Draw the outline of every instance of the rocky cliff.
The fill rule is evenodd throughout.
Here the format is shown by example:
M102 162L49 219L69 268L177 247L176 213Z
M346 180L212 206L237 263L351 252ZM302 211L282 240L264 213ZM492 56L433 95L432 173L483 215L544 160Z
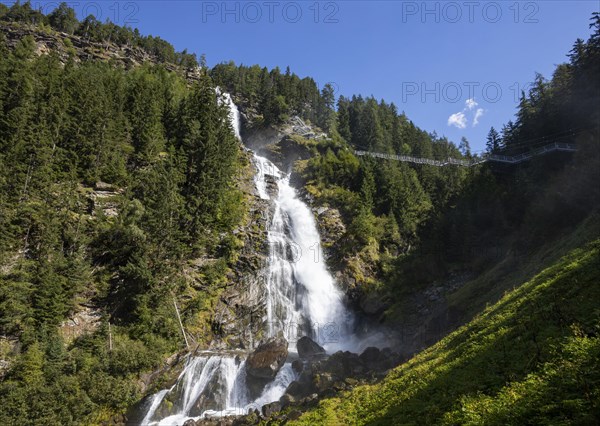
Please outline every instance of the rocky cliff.
M90 61L94 60L110 62L117 66L121 66L127 69L139 66L145 63L161 63L157 58L141 48L124 45L119 45L111 42L101 43L93 42L83 37L51 30L43 31L37 26L24 25L20 23L0 22L0 33L4 35L8 47L13 48L22 38L29 36L33 38L36 44L36 55L46 55L52 53L57 54L64 64L71 58L76 62ZM179 73L192 82L199 77L199 69L185 69L174 64L163 63L164 67L170 71Z

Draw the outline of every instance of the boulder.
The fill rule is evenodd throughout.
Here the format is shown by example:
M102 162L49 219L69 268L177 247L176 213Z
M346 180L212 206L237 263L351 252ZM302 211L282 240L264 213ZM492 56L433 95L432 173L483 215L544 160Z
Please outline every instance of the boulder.
M271 415L281 411L282 407L282 404L278 401L276 401L262 406L262 415L265 417L270 417Z
M361 377L365 372L365 368L358 355L347 351L344 352L338 351L328 358L321 369L332 374L334 376L338 378L343 378L351 376L354 377Z
M99 181L94 184L94 186L95 190L100 191L114 191L114 189L113 185L105 182Z
M363 351L363 352L359 357L365 366L370 370L379 370L380 368L379 362L381 357L381 352L378 348L374 347L369 347Z
M283 410L291 404L295 402L295 399L290 395L286 393L279 399L279 401L282 407Z
M294 398L294 400L299 400L311 394L314 390L310 383L298 381L292 381L288 387L285 392Z
M247 374L255 378L272 380L277 374L284 364L288 354L288 341L282 336L277 336L258 346L248 357L246 363L246 368Z
M326 355L326 350L307 336L304 336L299 339L297 343L297 347L298 355L302 358L309 358Z
M314 393L309 395L301 401L304 406L313 406L317 404L318 404L318 394L316 393Z
M304 369L304 364L302 360L301 360L298 359L293 361L291 366L292 366L293 371L300 375Z

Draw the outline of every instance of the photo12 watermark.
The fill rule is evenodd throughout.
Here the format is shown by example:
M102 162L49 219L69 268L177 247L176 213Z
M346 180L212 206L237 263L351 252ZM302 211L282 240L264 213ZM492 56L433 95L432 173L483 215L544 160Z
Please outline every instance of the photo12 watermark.
M260 2L252 1L201 1L201 22L205 24L213 22L225 23L236 23L265 24L284 23L293 24L301 22L311 22L317 24L339 24L339 17L340 7L338 2L313 2L295 1L289 2L267 1Z
M515 1L490 2L468 1L459 2L453 1L403 1L401 7L401 23L412 23L474 23L481 22L493 24L504 21L508 22L528 24L539 24L539 15L540 9L539 2L529 1L525 2Z
M322 251L320 241L315 242L303 250L301 245L292 241L286 241L284 242L269 242L269 256L271 260L282 260L291 263L298 263L304 256L308 256L315 263L319 263L322 259Z
M477 99L490 103L496 103L502 100L506 96L510 96L511 100L516 103L520 100L523 93L528 93L530 89L535 86L533 82L519 83L521 82L502 83L494 81L448 81L444 82L404 81L401 85L401 97L403 104L411 101L415 101L423 103L461 103L466 100Z
M77 17L82 20L91 15L93 15L100 23L108 20L114 24L130 26L139 23L140 2L126 1L64 1L32 1L29 6L34 10L40 11L43 15L48 15L62 4L64 4L75 11ZM16 3L14 0L10 2L1 2L7 6L10 7Z

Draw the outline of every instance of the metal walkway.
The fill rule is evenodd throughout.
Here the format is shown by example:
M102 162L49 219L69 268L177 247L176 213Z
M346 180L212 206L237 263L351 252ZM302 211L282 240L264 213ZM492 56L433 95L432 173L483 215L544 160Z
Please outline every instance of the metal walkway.
M529 152L513 156L509 156L493 154L489 154L469 160L450 158L443 160L436 160L424 158L401 155L386 154L382 153L363 151L355 151L355 155L360 156L367 156L417 164L425 164L440 167L451 165L470 167L487 162L497 162L511 164L516 164L530 159L535 156L541 155L556 151L573 152L577 150L574 144L563 143L555 142Z

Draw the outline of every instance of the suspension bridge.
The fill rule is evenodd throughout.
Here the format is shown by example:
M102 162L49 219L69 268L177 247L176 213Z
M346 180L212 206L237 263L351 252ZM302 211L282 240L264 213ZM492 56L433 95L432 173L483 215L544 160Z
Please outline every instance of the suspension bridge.
M558 142L554 142L528 152L512 156L493 154L486 154L469 159L464 159L448 158L444 160L437 160L426 158L403 155L398 155L356 150L354 153L358 156L365 156L418 164L425 164L438 167L443 167L451 165L470 167L487 162L496 162L510 164L517 164L531 159L536 156L547 154L553 152L574 152L577 150L574 144Z

